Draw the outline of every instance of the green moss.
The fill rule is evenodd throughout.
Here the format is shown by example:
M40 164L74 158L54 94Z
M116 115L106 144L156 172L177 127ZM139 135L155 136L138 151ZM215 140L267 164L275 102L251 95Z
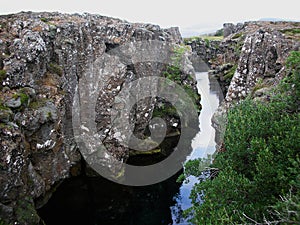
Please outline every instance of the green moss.
M159 147L158 149L154 149L146 151L138 151L134 150L130 151L130 156L143 155L150 155L157 154L161 153L161 149Z
M212 36L206 35L202 35L204 36L197 36L186 38L184 38L184 42L185 44L189 44L190 42L203 40L207 42L208 40L208 42L212 41L222 41L224 39L223 35L217 36L219 35ZM208 44L210 43L206 43Z
M235 33L237 34L233 35L232 39L237 39L243 36L243 33Z
M166 115L170 116L174 116L178 115L177 112L176 108L174 106L170 105L163 105L163 106L159 108L157 106L153 111L152 117L154 118L155 117L160 117L160 118Z
M210 40L206 38L204 39L205 43L205 45L208 49L210 46Z
M0 218L0 225L10 225L4 221Z
M234 65L231 69L224 74L224 79L227 80L231 80L233 77L235 73L238 66L236 65Z
M44 99L45 98L41 99L38 99L34 101L30 102L29 107L31 109L36 110L46 105L46 104L48 100L49 99Z
M29 102L29 96L27 94L20 92L21 93L17 93L13 95L13 98L18 99L19 97L22 105L27 106Z
M61 76L63 75L63 71L62 67L55 63L49 63L48 67L48 71L50 72L58 75Z
M40 20L45 23L49 22L50 20L48 18L42 17Z
M191 86L187 85L184 85L183 87L185 91L189 96L195 104L199 103L201 99L200 95L198 94L196 90L194 90Z
M9 108L3 105L3 104L0 100L0 110L9 110Z
M1 71L0 69L0 77L5 77L6 75L6 70L2 69Z
M4 79L5 79L7 74L6 70L2 70L4 69L0 70L0 86L2 86L2 83Z
M290 35L300 34L300 29L298 28L290 28L292 29L287 29L281 30L282 33Z
M17 203L18 207L16 210L16 216L18 220L21 224L38 224L40 220L38 215L35 209L33 201L30 198L26 197L25 198L21 198Z
M47 113L47 118L51 118L50 119L52 118L52 113L50 112Z

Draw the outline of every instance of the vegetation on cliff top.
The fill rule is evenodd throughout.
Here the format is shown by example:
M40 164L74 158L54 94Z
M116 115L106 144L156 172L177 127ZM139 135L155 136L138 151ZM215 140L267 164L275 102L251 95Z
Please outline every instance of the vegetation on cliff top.
M298 224L300 220L300 154L299 150L300 142L300 110L299 106L300 92L300 52L292 52L287 61L287 65L291 72L270 94L270 103L265 103L249 98L229 111L228 120L224 142L224 146L217 155L209 169L203 172L199 168L202 162L200 159L191 161L186 165L185 176L205 174L211 178L194 185L191 195L193 206L184 213L191 216L191 221L196 224Z

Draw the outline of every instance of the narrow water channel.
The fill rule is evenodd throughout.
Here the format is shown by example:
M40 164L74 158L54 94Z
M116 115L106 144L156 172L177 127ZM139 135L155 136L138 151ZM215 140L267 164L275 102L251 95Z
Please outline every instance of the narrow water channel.
M40 217L45 221L46 225L57 225L61 224L68 225L146 225L184 225L188 224L186 220L182 218L182 211L190 207L189 195L193 184L198 180L191 178L189 183L181 185L175 181L181 172L180 170L177 174L165 181L154 185L143 187L130 187L117 184L100 177L92 177L80 176L71 178L66 180L60 185L46 205L38 210ZM196 74L198 91L201 95L201 99L202 109L199 117L200 131L193 140L192 145L193 150L186 160L207 156L215 151L215 132L211 124L211 117L218 106L221 98L222 92L219 90L217 81L209 77L207 72Z
M187 161L192 159L201 158L206 158L213 154L216 149L215 134L215 130L212 126L211 120L214 113L223 99L223 95L218 83L216 79L209 76L207 72L203 72L201 73L196 73L197 85L198 91L201 96L201 101L202 109L199 118L199 122L200 130L195 137L192 142L192 146L193 150L191 154L187 157ZM173 225L186 225L188 224L187 220L182 217L182 212L187 209L191 206L191 201L189 198L191 190L193 186L199 180L194 177L189 177L189 182L182 184L177 195L175 196L176 204L170 207L172 214Z

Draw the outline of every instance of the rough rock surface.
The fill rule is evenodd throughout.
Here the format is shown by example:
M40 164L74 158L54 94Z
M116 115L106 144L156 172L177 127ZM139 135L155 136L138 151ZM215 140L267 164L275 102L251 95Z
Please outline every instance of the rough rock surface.
M277 73L283 65L283 63L286 57L286 52L296 49L299 44L300 36L299 32L300 22L253 22L246 22L242 24L223 24L224 39L221 41L211 40L204 40L200 38L189 39L185 40L186 44L190 45L193 52L197 54L204 62L206 62L210 69L209 73L218 78L222 91L225 97L234 74L235 70L243 64L247 67L251 68L253 66L257 69L256 63L263 67L266 65L267 73ZM245 61L247 55L251 54L251 60L254 61L255 56L259 56L254 63ZM253 75L260 73L259 76L263 76L265 71L256 71ZM250 39L259 42L251 45L249 41ZM270 61L271 54L275 54L274 59L275 61ZM274 67L277 66L277 69L270 71L270 67ZM259 37L257 32L262 32ZM278 65L270 65L274 62Z
M247 22L243 24L223 24L224 38L222 41L214 41L204 40L200 38L185 40L186 44L190 45L194 53L195 53L207 63L210 69L209 74L218 78L219 83L224 95L224 101L218 109L213 118L213 124L222 136L226 123L226 113L229 108L243 99L250 95L255 98L268 99L267 92L283 78L287 73L285 69L285 61L291 51L299 51L300 43L300 22ZM223 137L217 137L219 142Z
M254 22L245 24L243 30L239 30L240 34L244 35L243 42L237 66L229 85L224 102L221 105L215 114L213 120L216 129L223 133L225 128L226 121L224 121L224 116L229 108L249 96L263 100L268 100L268 92L282 80L287 75L289 71L286 71L285 62L291 51L299 51L300 47L299 30L300 32L300 23L286 22ZM236 36L236 34L232 34L229 38Z
M52 189L64 178L80 173L77 165L81 159L74 137L72 126L72 105L77 85L82 75L88 71L95 60L111 50L126 43L135 43L141 41L159 41L164 47L169 43L177 45L183 43L178 28L162 29L157 25L132 23L116 19L95 15L86 14L80 15L71 15L55 13L28 13L2 16L0 18L0 113L0 218L7 222L17 224L38 224L39 218L35 211L35 207L39 207L47 200L46 193L51 193ZM128 148L118 145L114 135L109 133L110 119L107 113L114 103L114 98L120 91L123 85L140 77L153 76L153 69L157 75L162 76L165 67L164 63L148 62L125 63L116 59L115 55L108 55L103 62L104 68L101 74L106 74L105 79L101 80L99 93L96 104L96 122L98 131L114 156L121 160L125 160L128 156ZM141 133L145 130L153 111L156 99L150 99L136 106L132 121L136 126L137 131ZM192 74L192 70L185 61L183 71ZM160 49L170 56L172 49L165 47ZM186 81L192 88L196 85L185 77Z

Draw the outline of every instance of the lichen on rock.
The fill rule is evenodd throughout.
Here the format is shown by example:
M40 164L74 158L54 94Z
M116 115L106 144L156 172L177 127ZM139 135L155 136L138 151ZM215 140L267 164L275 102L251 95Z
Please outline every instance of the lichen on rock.
M72 168L77 168L83 161L74 137L72 118L72 108L79 81L85 79L84 75L92 71L90 66L98 59L105 55L99 65L103 76L99 83L96 95L95 120L97 131L113 156L120 160L126 160L129 155L129 149L118 144L116 139L117 135L111 131L111 125L110 110L114 104L122 110L122 102L118 102L115 98L125 85L141 77L154 76L163 76L166 65L162 59L172 53L169 46L180 45L182 41L178 28L163 29L156 25L136 23L131 23L121 20L98 15L84 14L37 13L27 12L17 14L0 16L1 29L0 34L0 78L1 83L0 104L0 218L9 223L16 223L33 225L39 222L34 209L34 202L39 208L48 199L55 187L64 179L73 174ZM138 103L132 112L131 123L135 124L137 134L145 133L156 103L156 99L149 99ZM113 49L122 47L129 43L137 43L156 41L160 43L155 53L159 63L155 61L147 61L147 52L135 54L129 50L122 55L114 55ZM183 70L189 73L193 72L188 64L187 56L184 56L187 61L183 61ZM191 86L195 86L194 82L188 81L185 76L182 81ZM130 61L123 61L128 57ZM144 58L140 61L139 56Z

